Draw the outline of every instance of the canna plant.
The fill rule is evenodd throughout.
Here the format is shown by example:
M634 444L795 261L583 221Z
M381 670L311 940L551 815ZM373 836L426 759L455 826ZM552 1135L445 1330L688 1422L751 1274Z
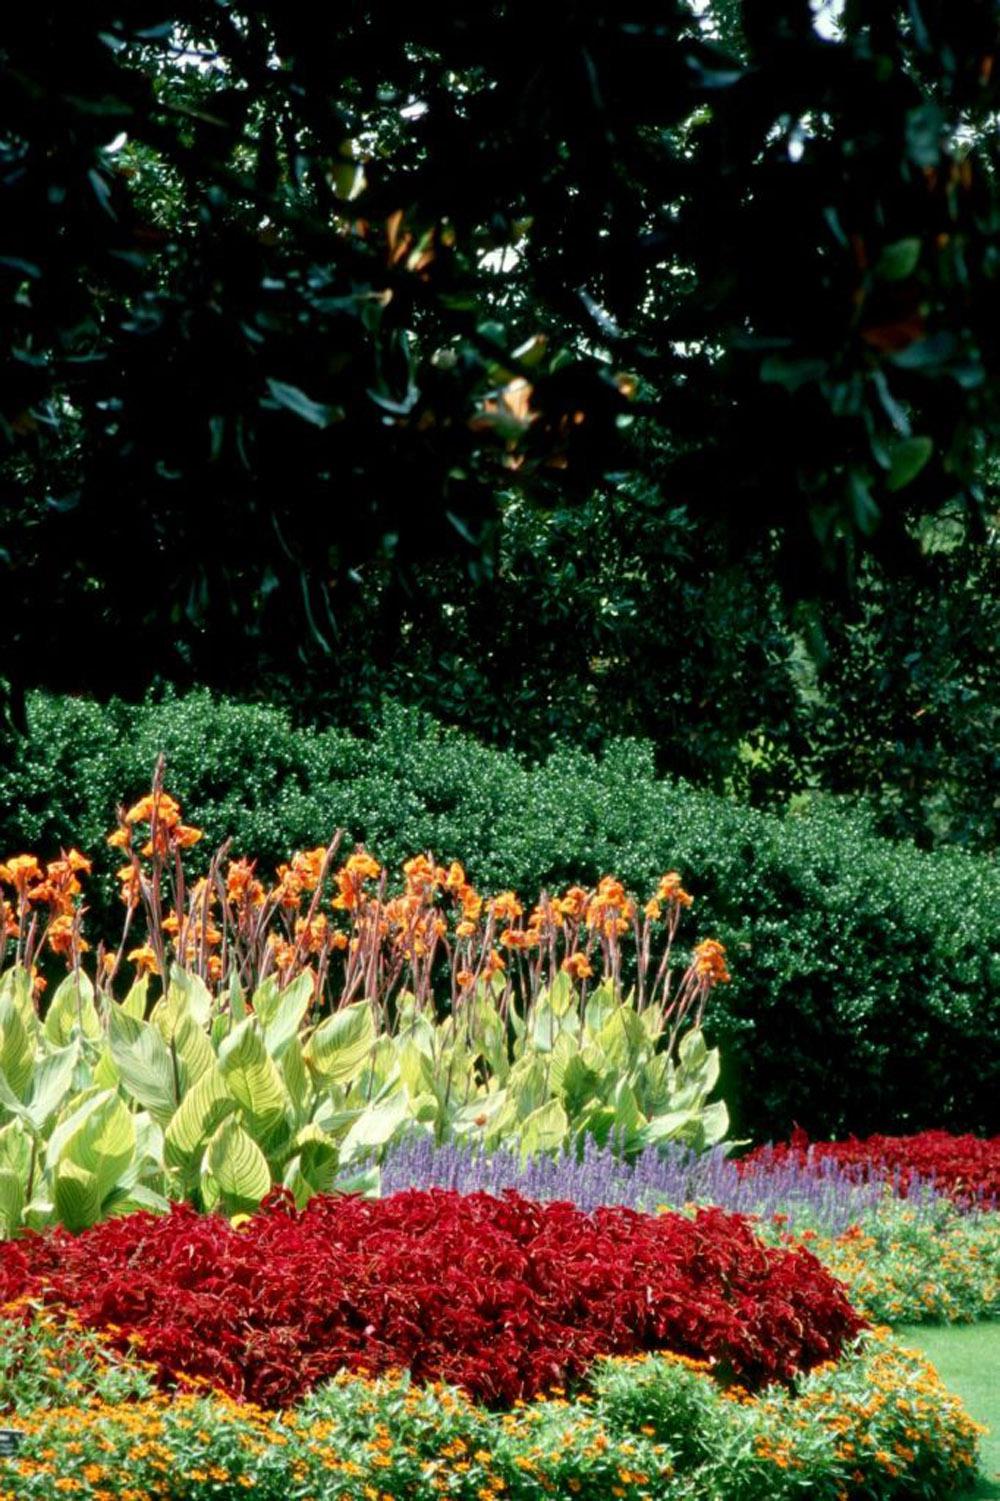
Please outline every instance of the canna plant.
M275 1185L288 1188L301 1206L317 1191L377 1188L378 1162L388 1144L410 1134L495 1147L515 1142L524 1154L582 1148L589 1137L631 1156L659 1143L680 1142L700 1150L722 1141L729 1125L724 1102L709 1100L719 1075L719 1055L705 1043L701 1022L712 986L728 979L722 947L710 939L698 945L678 978L671 960L681 913L692 901L672 872L642 910L616 879L542 898L528 914L512 891L487 899L475 891L457 861L446 869L424 854L405 863L401 890L390 894L387 873L362 849L334 867L340 841L295 855L268 890L251 862L216 851L199 880L187 881L183 856L200 838L163 788L160 767L151 794L120 815L109 843L123 851L124 935L113 949L100 943L88 970L81 881L90 863L75 850L44 866L30 855L0 864L0 883L13 894L0 908L0 941L13 947L12 963L0 971L0 1227L6 1235L56 1222L78 1230L110 1215L184 1199L231 1215L252 1211ZM43 965L63 958L69 970L46 1004ZM130 964L134 982L119 1001L120 976Z

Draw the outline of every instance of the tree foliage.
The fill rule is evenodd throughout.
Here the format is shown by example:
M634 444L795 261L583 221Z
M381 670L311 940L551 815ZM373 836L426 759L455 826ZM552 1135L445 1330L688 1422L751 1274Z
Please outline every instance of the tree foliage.
M0 379L0 576L8 617L4 670L17 696L29 682L102 691L135 689L156 672L247 687L267 663L326 655L335 673L354 609L388 577L391 596L416 598L429 571L461 565L477 592L497 561L497 495L560 512L645 472L666 523L682 510L731 564L777 540L776 571L786 592L807 593L862 545L895 571L916 553L914 519L950 503L975 527L986 508L980 472L994 441L1000 384L996 154L989 131L1000 91L994 5L847 0L836 36L818 32L808 0L754 0L704 16L682 0L550 6L543 19L522 0L478 7L228 5L186 0L166 15L148 5L23 9L6 24L0 50L0 290L5 354Z

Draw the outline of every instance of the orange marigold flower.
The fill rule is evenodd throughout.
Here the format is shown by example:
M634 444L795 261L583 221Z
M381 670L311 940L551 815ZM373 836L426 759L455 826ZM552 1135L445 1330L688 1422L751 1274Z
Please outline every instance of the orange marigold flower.
M587 956L581 952L577 952L568 956L562 961L561 969L577 981L593 976L593 969Z

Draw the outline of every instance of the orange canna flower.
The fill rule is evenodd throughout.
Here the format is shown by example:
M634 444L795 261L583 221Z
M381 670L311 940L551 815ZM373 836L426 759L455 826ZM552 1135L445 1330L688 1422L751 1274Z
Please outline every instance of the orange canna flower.
M661 878L657 892L658 898L665 903L674 902L681 906L690 907L693 903L693 898L682 888L680 875L676 872L669 872Z
M652 921L660 920L661 914L661 909L660 902L654 897L647 902L643 910L646 918Z
M501 933L499 941L502 946L514 950L525 951L539 943L539 935L537 930L530 929L523 931L507 928Z
M463 918L469 922L476 923L480 918L483 906L483 900L470 885L466 885L461 890L459 894L462 906Z
M329 927L328 920L325 914L318 914L312 921L307 923L305 919L301 918L297 920L295 927L296 938L300 946L304 946L309 953L319 953L323 948L327 940Z
M178 824L172 831L172 838L175 845L184 848L191 847L203 838L203 831L195 827L182 824Z
M462 969L457 972L456 977L456 983L460 989L467 989L473 982L475 978L474 973L467 969Z
M405 862L403 867L408 893L423 900L433 899L436 887L446 879L446 874L425 855L418 855Z
M136 906L141 898L141 891L138 873L131 863L119 869L116 877L120 884L120 898L127 906Z
M562 916L578 921L582 919L586 910L588 902L588 893L582 888L578 886L571 886L562 898L554 904Z
M159 827L169 829L174 828L181 823L181 811L177 801L164 792L147 794L129 809L125 815L126 824L149 823L156 822Z
M131 840L131 830L126 826L120 826L108 836L106 842L109 847L122 849L127 848Z
M505 961L497 949L493 949L487 957L485 967L485 973L489 976L505 971L506 967Z
M467 885L466 876L462 865L455 860L449 867L444 884L448 890L460 897Z
M74 918L67 913L54 918L48 926L46 940L53 953L66 956L72 952L74 944ZM90 946L77 935L77 947L79 952L87 952Z
M500 894L492 899L489 905L491 913L498 922L503 921L511 922L522 916L524 908L513 891L507 891Z
M255 876L256 862L249 862L245 860L229 861L226 877L226 898L235 905L246 902L254 906L260 906L265 899L263 885Z
M713 939L707 939L697 945L693 952L692 965L695 975L710 984L730 982L731 977L727 967L725 949L721 943Z
M129 952L127 956L130 962L134 963L140 975L149 974L159 974L159 967L155 952L149 945L145 944Z
M346 863L346 869L359 880L376 879L381 875L382 868L375 858L362 849L357 849L348 859Z
M42 880L42 869L36 857L32 855L19 855L10 859L4 864L0 864L0 880L11 886L20 894L24 894L31 883Z
M470 938L476 933L476 925L473 921L463 920L456 925L456 937L460 939Z
M580 951L566 957L563 961L561 968L575 980L580 980L593 976L593 969L587 956Z
M292 858L292 869L301 884L301 889L308 892L314 891L319 883L327 852L325 846L319 846L311 850L296 852Z
M273 954L275 966L279 972L285 970L294 962L296 955L295 947L290 943L271 935L268 941L268 945Z

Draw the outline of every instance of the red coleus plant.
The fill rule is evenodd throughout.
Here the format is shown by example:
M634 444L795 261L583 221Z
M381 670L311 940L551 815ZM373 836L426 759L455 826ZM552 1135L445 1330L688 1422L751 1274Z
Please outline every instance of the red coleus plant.
M982 1138L971 1135L953 1135L945 1131L928 1131L907 1136L873 1135L867 1138L833 1142L811 1142L805 1132L797 1128L789 1142L757 1148L739 1161L740 1170L759 1169L793 1160L803 1164L831 1159L846 1170L856 1169L859 1180L884 1179L904 1198L915 1179L933 1182L937 1189L965 1206L1000 1207L1000 1136Z
M169 1378L198 1375L234 1394L268 1406L284 1405L341 1369L373 1373L405 1365L417 1379L453 1382L490 1404L504 1404L580 1380L595 1357L666 1349L716 1363L722 1373L754 1386L838 1356L842 1343L864 1326L841 1287L808 1251L764 1247L745 1217L711 1208L690 1219L676 1214L652 1216L617 1207L585 1213L566 1203L535 1203L519 1196L412 1190L385 1198L315 1197L300 1213L280 1194L241 1227L178 1205L165 1217L139 1214L112 1220L74 1237L63 1231L0 1245L0 1301L29 1295L75 1313L122 1348L133 1344Z

